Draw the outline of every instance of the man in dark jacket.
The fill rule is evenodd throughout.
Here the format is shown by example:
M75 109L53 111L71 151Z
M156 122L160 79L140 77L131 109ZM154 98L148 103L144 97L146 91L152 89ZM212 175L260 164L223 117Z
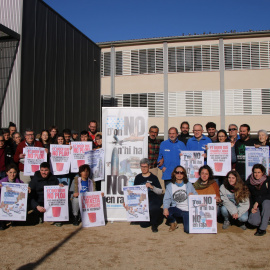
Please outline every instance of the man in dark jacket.
M46 211L44 207L44 186L48 186L57 185L63 186L63 185L59 183L58 179L50 172L50 166L48 162L44 162L40 164L40 171L36 171L34 176L29 185L31 189L30 198L31 206L33 209L35 213L39 215L41 218Z

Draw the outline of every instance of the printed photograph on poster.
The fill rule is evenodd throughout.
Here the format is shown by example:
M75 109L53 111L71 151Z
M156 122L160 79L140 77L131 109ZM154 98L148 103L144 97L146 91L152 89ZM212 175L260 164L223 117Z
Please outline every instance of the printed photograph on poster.
M27 210L28 188L28 184L12 183L5 182L3 183L2 184L1 193L0 216L0 220L15 221L26 221Z
M99 149L95 150L92 150L85 152L86 165L87 164L90 166L92 174L92 178L95 182L96 181L104 180L104 149Z
M217 227L216 198L215 200L216 195L191 195L187 198L189 198L189 233L217 233Z
M135 222L136 221L150 221L149 211L148 194L148 188L144 185L139 185L137 186L129 186L123 187L125 204L127 212L127 221Z
M68 206L68 186L61 187L57 185L58 186L44 186L44 209L45 207L46 211L44 214L44 221L49 221L53 222L62 221L68 221L69 219Z
M208 144L207 157L207 165L211 167L215 176L226 176L226 175L231 169L231 143L229 142L227 143L210 143Z
M85 152L92 150L92 143L91 141L87 142L81 142L77 141L79 142L71 142L71 172L73 172L75 173L79 171L79 168L80 166L85 164L86 163Z
M245 154L246 174L246 179L252 172L252 167L256 164L261 164L266 168L266 172L270 171L269 170L269 146L262 146L258 148L251 146L246 146L245 150Z
M25 147L24 154L25 154L24 165L24 175L27 176L33 176L37 170L38 171L40 168L40 164L47 161L47 154L45 150L45 148L35 147Z
M60 175L67 174L69 173L70 163L70 145L65 145L51 144L50 147L50 158L52 169L54 175Z
M126 220L126 212L123 206L124 199L123 186L133 186L136 174L141 173L140 164L140 160L148 156L148 108L118 108L103 108L103 145L105 148L105 183L104 191L106 198L106 203L108 218L108 220Z
M80 211L82 220L82 227L89 227L104 226L105 224L104 214L103 207L103 200L101 194L101 192L83 192L85 193L80 193L79 198Z
M199 176L199 168L204 165L204 158L203 156L204 152L202 151L181 151L181 155L182 154L180 157L181 161L181 165L185 168L187 172L187 176L189 180L189 182L194 183L198 180Z

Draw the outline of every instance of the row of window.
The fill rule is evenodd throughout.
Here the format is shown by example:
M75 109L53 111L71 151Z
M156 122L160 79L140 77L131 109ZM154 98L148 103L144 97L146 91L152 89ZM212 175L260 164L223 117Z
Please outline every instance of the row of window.
M219 44L213 45L190 46L170 47L168 49L168 72L184 72L207 71L212 71L219 70ZM270 68L270 44L269 40L264 42L234 43L224 45L224 56L225 68L226 70L249 69L257 69ZM117 51L115 54L115 71L116 75L131 75L144 74L163 73L163 48L156 48L136 50L131 50ZM110 69L111 57L110 52L104 52L101 56L101 76L110 76Z
M169 92L169 110L169 117L196 116L216 116L220 115L220 92L211 90L212 91L193 91L173 92ZM237 89L235 90L225 90L225 110L226 115L257 115L270 114L270 89ZM164 95L161 91L156 93L123 94L117 95L115 96L114 105L118 107L148 107L149 111L149 117L164 117ZM107 104L106 101L112 100L110 96L103 96L103 104Z

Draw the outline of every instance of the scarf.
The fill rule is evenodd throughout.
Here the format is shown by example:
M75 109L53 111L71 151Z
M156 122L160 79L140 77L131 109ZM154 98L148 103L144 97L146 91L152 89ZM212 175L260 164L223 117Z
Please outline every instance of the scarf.
M202 184L203 182L200 178L194 183L193 187L194 185L195 190L201 190L207 188L215 182L214 178L213 180L208 180L208 183L206 184Z
M259 179L258 180L254 178L253 174L251 174L250 177L250 184L254 186L258 189L260 189L263 183L266 181L267 177L268 176L264 175Z

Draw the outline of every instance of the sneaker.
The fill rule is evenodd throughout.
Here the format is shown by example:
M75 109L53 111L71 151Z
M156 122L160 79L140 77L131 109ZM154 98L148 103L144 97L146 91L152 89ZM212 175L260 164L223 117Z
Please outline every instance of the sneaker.
M56 222L53 224L57 227L61 227L63 224L60 222Z
M257 236L262 236L266 234L266 230L260 230L259 227L254 235Z
M157 233L158 231L158 227L156 225L152 225L152 231L153 233Z
M75 226L79 226L79 217L78 216L74 216L73 226L74 225Z
M222 229L226 229L230 226L230 222L227 220L228 221L225 220L223 224Z
M242 230L246 230L247 228L244 222L243 224L239 226Z

